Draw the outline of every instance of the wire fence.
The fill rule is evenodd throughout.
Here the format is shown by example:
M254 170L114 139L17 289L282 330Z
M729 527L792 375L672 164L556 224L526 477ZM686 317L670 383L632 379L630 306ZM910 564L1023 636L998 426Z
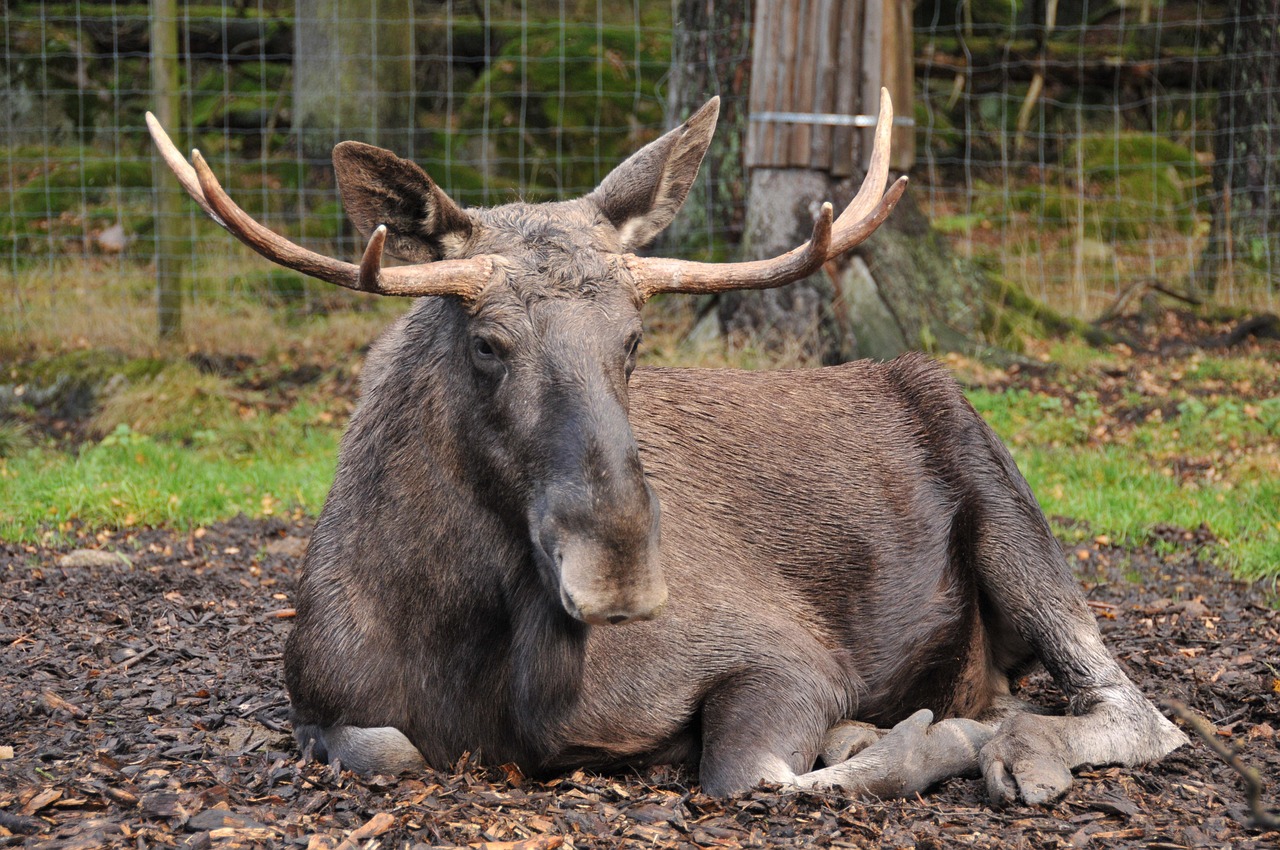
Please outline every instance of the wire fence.
M1005 275L1061 309L1087 317L1121 306L1125 297L1152 283L1183 292L1218 288L1218 298L1228 303L1275 305L1280 280L1277 188L1280 135L1250 133L1249 122L1271 122L1277 98L1276 16L1200 1L1060 3L1057 21L1028 20L1017 4L969 4L927 0L916 7L917 126L920 138L917 168L935 225L953 235L962 252L991 261ZM1251 177L1257 203L1241 212L1242 245L1212 238L1214 205L1220 202L1213 169L1233 166L1221 160L1225 140L1260 137L1264 147L1251 153L1266 171ZM1221 109L1221 102L1240 81L1230 66L1258 69L1252 82L1267 109L1259 116ZM1273 32L1252 54L1226 46L1224 34L1235 28Z
M626 154L655 137L674 119L671 65L672 42L680 33L680 0L401 0L238 0L230 3L177 5L180 118L170 131L181 148L199 147L236 200L270 227L318 250L349 256L358 250L341 210L326 151L343 137L373 142L415 159L462 204L569 197L589 190ZM1232 128L1219 126L1219 93L1228 63L1277 63L1277 55L1225 56L1220 33L1235 20L1205 0L1062 4L1052 28L1017 3L923 0L915 6L916 195L958 248L1065 311L1092 318L1145 280L1190 289L1211 240L1216 138ZM185 203L177 229L157 223L157 175L142 116L158 99L150 78L152 12L148 6L115 2L11 2L4 10L0 148L4 152L0 244L11 281L5 299L5 332L21 334L62 306L41 294L70 288L142 336L157 330L148 312L158 256L176 257L187 303L219 308L226 300L265 293L306 310L324 309L336 296L258 262ZM1245 244L1230 243L1220 299L1274 305L1278 295L1273 170L1250 213L1259 219ZM683 230L688 255L732 256L741 218L718 212ZM750 62L742 55L726 57L738 81L715 92L744 111ZM732 79L721 66L708 79ZM1280 150L1258 153L1275 163Z

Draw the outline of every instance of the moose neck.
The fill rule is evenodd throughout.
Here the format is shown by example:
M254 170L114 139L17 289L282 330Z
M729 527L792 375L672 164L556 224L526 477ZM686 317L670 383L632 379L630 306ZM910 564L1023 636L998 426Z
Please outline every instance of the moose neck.
M378 463L388 471L378 486L423 496L420 513L404 505L416 518L423 545L433 552L429 562L448 566L426 575L405 576L410 581L432 582L441 589L431 595L455 610L444 616L458 632L478 631L494 639L473 642L466 653L437 654L441 663L466 665L484 673L458 671L446 679L471 679L474 687L497 689L480 697L489 702L501 692L507 701L488 722L505 728L475 731L486 757L537 764L551 756L559 723L571 712L580 690L589 627L571 617L537 571L526 513L511 492L496 494L491 471L467 456L475 437L460 401L473 391L470 375L457 363L458 334L465 328L465 308L451 299L432 299L417 306L378 345L367 368L361 415L353 425L413 436L409 441L360 439L358 445L379 447ZM499 749L498 741L510 746L512 729L525 751L511 754ZM460 717L453 722L461 728L478 721ZM387 445L395 446L400 458L386 457ZM501 622L508 627L494 632L490 627Z

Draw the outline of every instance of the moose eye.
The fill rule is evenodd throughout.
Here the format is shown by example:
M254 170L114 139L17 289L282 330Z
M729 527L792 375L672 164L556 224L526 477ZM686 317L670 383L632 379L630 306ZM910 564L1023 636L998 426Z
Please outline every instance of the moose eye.
M471 342L472 361L477 370L492 376L496 376L505 372L505 365L502 359L500 345L482 336L474 336Z
M629 338L627 352L627 360L625 369L628 379L636 366L639 345L641 341L641 336L637 333Z

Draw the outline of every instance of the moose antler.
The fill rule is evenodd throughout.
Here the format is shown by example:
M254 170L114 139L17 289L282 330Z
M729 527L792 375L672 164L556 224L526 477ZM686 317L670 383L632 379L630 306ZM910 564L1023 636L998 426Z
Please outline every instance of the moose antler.
M833 225L831 203L824 203L816 219L810 241L773 259L736 263L704 263L663 258L643 258L628 254L626 262L644 299L663 292L706 293L779 287L811 275L830 259L847 251L867 238L889 215L905 190L909 178L902 176L881 196L880 191L888 178L893 110L888 90L882 89L881 104L873 150L865 179L857 195Z
M147 125L162 157L187 192L213 220L259 254L284 267L351 289L379 294L405 296L454 295L473 301L494 273L493 257L482 255L463 260L449 260L383 269L381 263L387 228L380 226L372 234L359 265L340 261L306 249L261 225L233 201L222 188L198 150L193 150L190 163L184 159L156 118L147 111Z

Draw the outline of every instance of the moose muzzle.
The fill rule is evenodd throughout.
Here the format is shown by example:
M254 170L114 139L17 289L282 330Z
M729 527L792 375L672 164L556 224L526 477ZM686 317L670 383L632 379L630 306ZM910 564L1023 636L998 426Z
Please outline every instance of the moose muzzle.
M657 499L640 474L637 482L595 482L585 487L558 483L547 487L535 502L530 517L530 530L535 560L544 579L553 586L567 614L590 625L614 625L656 618L666 604L668 594L659 559L659 508Z

